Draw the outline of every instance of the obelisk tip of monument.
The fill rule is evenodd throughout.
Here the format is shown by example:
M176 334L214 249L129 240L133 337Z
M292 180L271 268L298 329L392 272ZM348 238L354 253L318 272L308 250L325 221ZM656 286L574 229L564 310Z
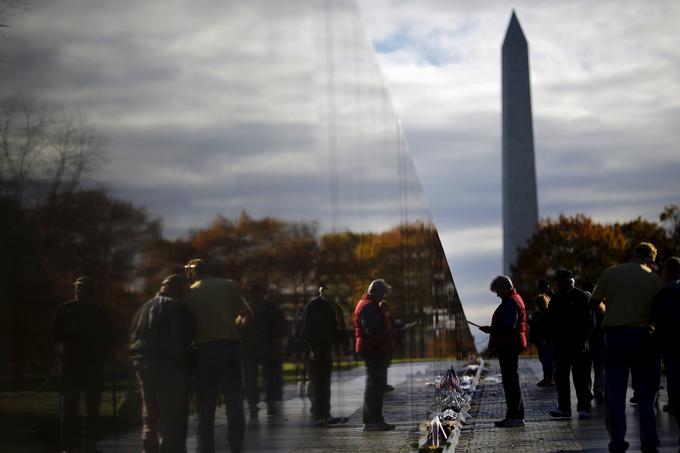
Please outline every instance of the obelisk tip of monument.
M515 10L513 8L511 15L504 40L503 45L505 45L510 42L521 42L526 43L526 39L516 14Z

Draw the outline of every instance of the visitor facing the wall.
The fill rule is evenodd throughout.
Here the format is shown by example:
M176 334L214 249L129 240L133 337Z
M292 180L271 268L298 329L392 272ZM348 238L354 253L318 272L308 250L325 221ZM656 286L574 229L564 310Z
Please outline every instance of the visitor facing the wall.
M491 325L479 327L481 331L490 334L489 348L497 352L501 373L507 408L505 418L494 423L496 427L517 427L524 426L524 407L519 383L518 366L519 355L527 346L527 324L525 306L521 296L516 291L511 280L508 276L502 275L495 278L490 285L490 290L495 293L501 302L493 314Z
M645 242L636 245L630 261L613 266L603 272L590 300L591 305L604 313L603 327L605 331L605 396L607 411L607 426L610 436L609 451L625 451L629 446L625 440L626 424L625 407L628 378L630 373L638 403L640 422L641 447L643 451L655 451L659 443L656 427L656 417L654 409L658 372L658 356L651 337L652 303L665 284L652 270L657 251L653 244Z
M364 431L387 431L395 429L395 425L386 423L382 415L384 392L387 381L387 369L389 355L392 351L392 337L389 328L389 322L378 304L390 293L390 287L381 279L372 281L367 292L358 302L355 308L353 317L356 341L356 352L364 358L366 373L366 384L364 396L363 415Z

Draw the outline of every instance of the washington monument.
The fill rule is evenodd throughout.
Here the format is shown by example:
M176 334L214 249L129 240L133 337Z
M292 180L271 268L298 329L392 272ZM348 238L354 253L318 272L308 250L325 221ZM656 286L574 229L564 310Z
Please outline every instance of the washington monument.
M518 247L524 245L534 232L538 219L537 196L531 102L528 51L528 44L514 11L513 11L502 46L502 161L503 175L502 179L503 201L503 272L510 275L511 271L510 267L515 263Z

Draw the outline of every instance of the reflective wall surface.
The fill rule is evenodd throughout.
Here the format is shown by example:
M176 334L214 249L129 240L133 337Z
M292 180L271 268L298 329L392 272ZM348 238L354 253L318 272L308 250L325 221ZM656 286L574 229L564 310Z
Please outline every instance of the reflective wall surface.
M476 353L456 289L400 125L353 1L279 0L168 2L61 0L7 4L0 39L3 156L0 168L3 218L3 284L10 297L3 300L5 372L18 373L49 368L53 352L46 328L56 304L70 297L73 278L84 273L95 277L102 302L114 317L119 358L124 363L127 326L134 311L155 292L163 276L180 270L189 258L200 256L210 262L216 273L239 280L246 296L251 283L266 282L291 316L294 308L314 295L321 281L328 285L350 326L352 308L372 279L382 277L393 286L389 304L392 317L413 326L398 339L396 357L445 360Z

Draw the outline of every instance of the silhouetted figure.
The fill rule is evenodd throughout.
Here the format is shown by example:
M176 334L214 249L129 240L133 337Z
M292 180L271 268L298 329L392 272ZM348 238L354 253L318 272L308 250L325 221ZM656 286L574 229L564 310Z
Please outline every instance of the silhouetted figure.
M340 341L337 316L333 303L324 297L325 286L319 287L319 296L310 300L304 307L302 319L301 335L309 351L308 368L311 387L310 392L310 397L312 401L312 412L315 426L325 426L340 423L343 419L331 416L330 408L331 388L331 378L333 361L332 352L334 347L338 345Z
M656 392L658 355L650 334L651 312L653 300L665 285L660 277L653 272L651 268L656 257L656 249L653 244L644 242L636 245L631 261L608 268L601 276L591 298L590 304L604 313L603 327L605 331L605 398L607 410L607 426L610 436L609 451L625 451L628 447L625 437L626 428L625 401L629 373L632 374L632 384L637 396L640 421L641 446L643 451L655 451L659 443L656 427L656 418L654 410L654 403Z
M390 287L381 279L372 281L367 292L358 302L355 308L353 318L356 342L356 352L362 356L365 362L366 376L363 410L364 431L386 431L395 429L395 425L385 422L382 411L383 407L384 390L387 382L387 368L389 355L392 351L392 340L389 328L389 322L384 314L380 309L379 304L390 292Z
M677 422L680 427L680 411L678 406L680 402L680 351L677 346L680 342L680 257L670 257L665 261L662 275L666 285L656 298L654 308L656 331L667 374L667 386L669 401L663 409L674 413Z
M388 370L391 365L392 361L393 354L396 344L396 336L395 321L390 312L388 303L384 300L380 302L379 306L384 315L387 322L387 329L390 333L392 344L391 350L388 355L387 362L387 366ZM388 383L386 378L386 383L384 391L389 392L394 390L394 387Z
M570 373L572 377L577 396L577 410L581 419L590 417L590 409L592 396L590 392L590 358L588 350L588 340L592 327L592 321L588 295L574 286L575 282L573 273L567 269L561 269L556 272L554 279L558 288L551 300L548 308L549 330L552 337L555 350L555 379L557 388L558 408L549 412L551 416L559 418L571 418Z
M231 280L207 276L207 264L202 259L193 259L185 266L186 274L192 283L187 299L187 304L193 317L196 355L196 389L198 424L197 447L198 453L214 453L214 423L218 392L223 392L228 422L228 442L232 452L239 453L242 449L245 428L240 353L239 326L245 325L252 316L252 311L241 295L238 284Z
M489 348L497 351L507 408L505 418L499 421L494 422L496 427L515 427L524 426L524 407L519 383L518 366L519 355L527 346L527 325L525 304L508 276L500 275L490 282L490 289L502 301L493 314L491 325L479 327L481 331L490 334Z
M550 337L547 315L547 311L552 293L549 283L545 279L538 282L539 295L534 299L535 310L532 314L529 321L529 341L535 345L538 353L539 360L541 363L543 371L543 379L536 384L541 387L554 385L554 357L552 341Z
M83 275L75 281L75 299L59 305L51 322L50 333L60 344L61 393L63 399L61 410L61 439L63 451L79 451L83 448L85 453L95 452L100 405L104 384L106 380L106 370L112 359L112 327L110 319L105 310L95 302L95 294L92 278ZM78 412L78 407L81 391L84 395L85 407L85 419L81 429Z
M604 377L604 331L602 324L604 317L604 313L602 313L591 305L590 307L593 329L588 339L589 351L592 364L593 374L593 378L592 393L597 404L604 404L604 390L605 386ZM587 295L590 300L594 289L594 285L591 281L583 284L583 290Z
M287 333L287 328L285 316L273 295L268 294L266 286L258 283L251 286L249 303L255 317L242 331L242 362L244 373L246 398L248 402L251 418L257 418L260 398L258 387L258 378L260 366L262 368L265 388L265 399L267 406L267 415L275 415L278 411L277 406L283 398L283 340Z
M288 343L290 350L296 365L296 373L298 396L303 399L307 396L307 389L308 379L307 375L308 349L302 337L303 316L305 303L299 303L294 310L290 336Z
M189 400L189 376L192 353L192 320L191 315L184 301L187 291L187 281L185 276L176 274L165 277L156 296L148 301L137 311L132 323L129 349L134 368L140 385L143 402L143 420L142 443L144 453L186 453L186 443Z

